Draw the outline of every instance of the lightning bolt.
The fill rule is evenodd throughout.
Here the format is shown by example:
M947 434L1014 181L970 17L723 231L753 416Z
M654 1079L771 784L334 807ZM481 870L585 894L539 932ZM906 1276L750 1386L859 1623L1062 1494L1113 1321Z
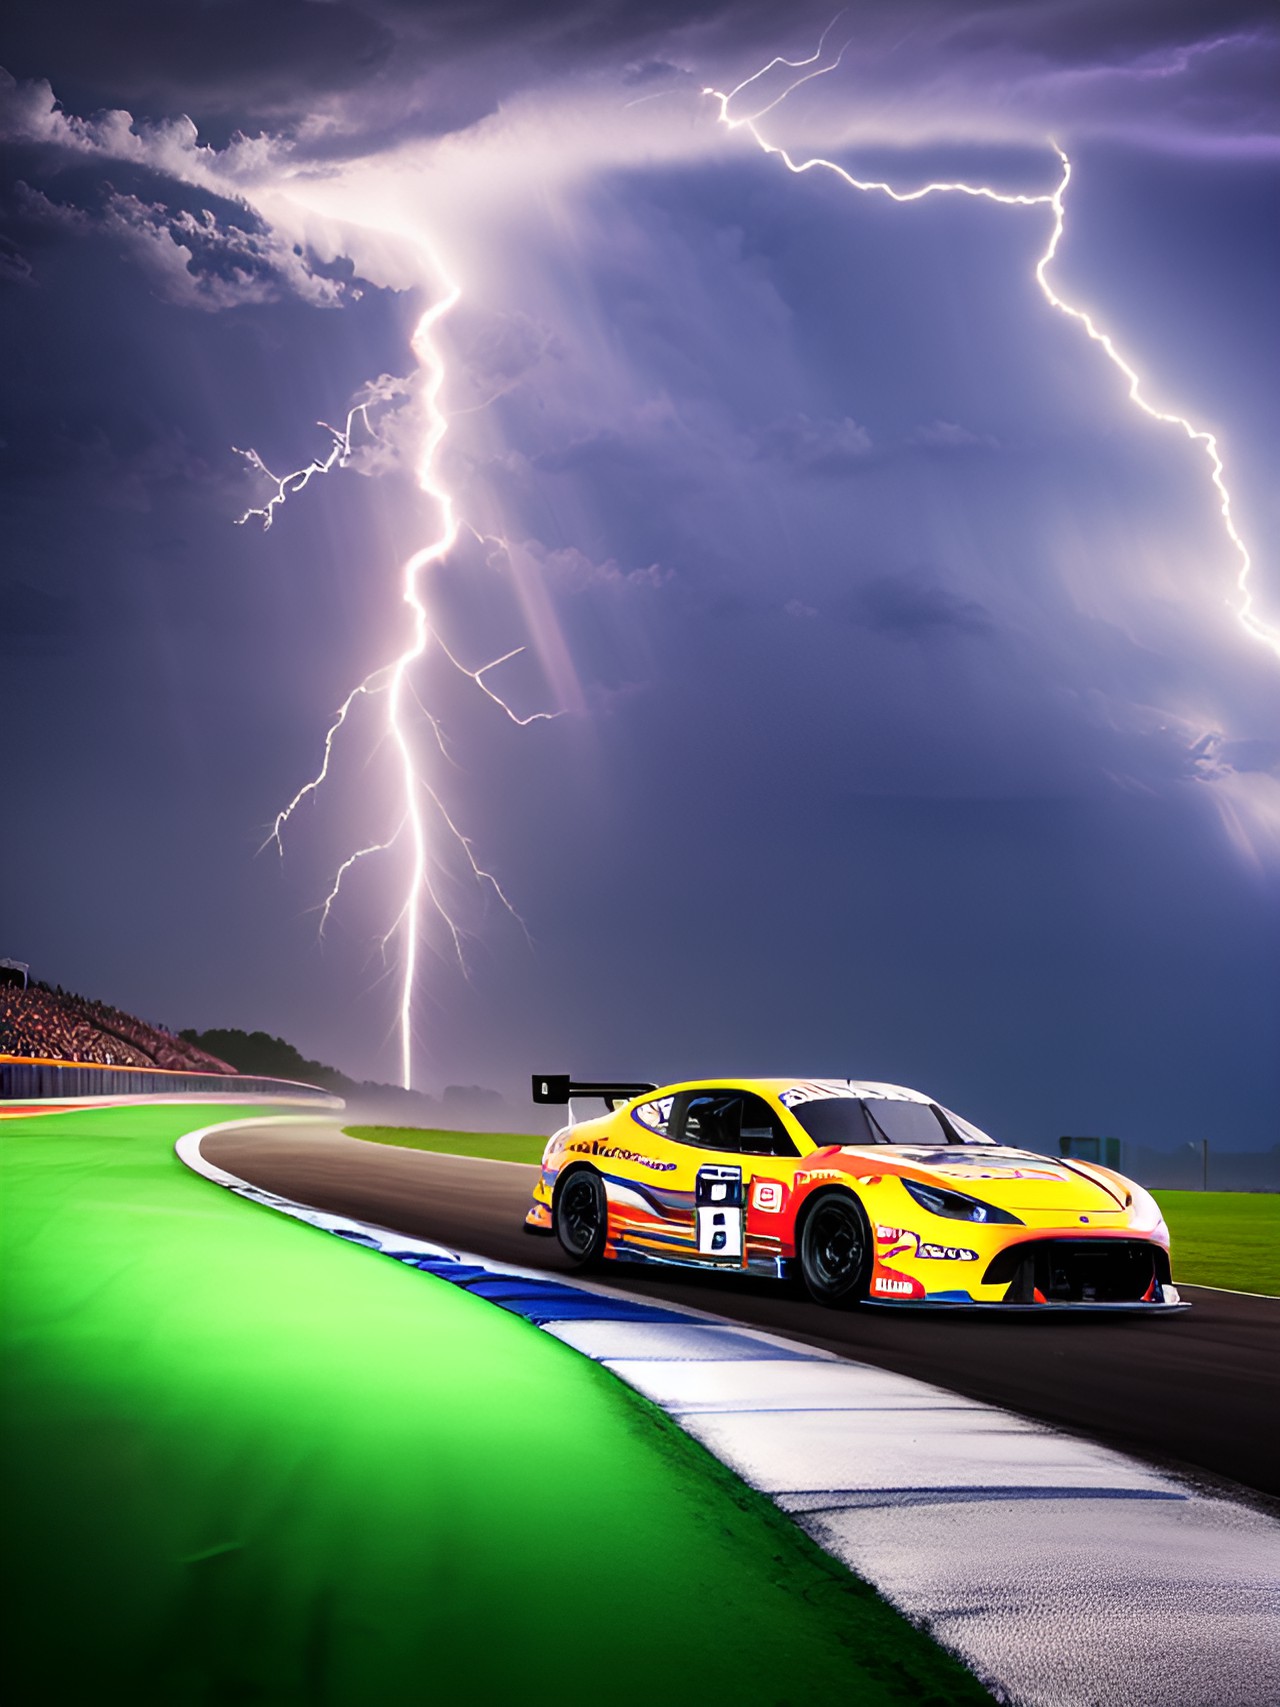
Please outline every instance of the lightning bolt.
M1256 613L1251 581L1253 566L1250 553L1236 525L1217 436L1186 417L1154 405L1144 393L1142 378L1108 332L1098 326L1089 313L1061 297L1047 276L1065 233L1067 191L1073 168L1065 151L1055 142L1051 143L1061 171L1054 191L1031 195L1006 193L988 185L941 180L903 191L884 181L859 179L836 162L817 156L797 161L787 149L766 139L758 123L806 82L837 70L845 49L823 64L823 49L840 13L824 33L814 54L803 60L774 59L725 93L708 86L701 92L717 104L717 121L732 132L744 129L764 154L780 159L788 171L798 176L815 170L832 173L855 191L882 194L899 203L912 203L936 194L957 194L1017 207L1046 207L1053 213L1050 235L1033 271L1036 284L1049 306L1082 327L1127 382L1129 400L1151 420L1177 428L1202 449L1208 461L1224 530L1237 559L1235 615L1244 631L1280 656L1280 629ZM779 65L801 72L772 100L748 115L735 117L730 111L733 101Z
M332 886L321 905L318 935L323 938L332 908L338 899L344 877L359 861L367 856L386 851L393 846L404 826L403 819L397 829L387 841L373 844L359 849L345 859L336 870Z
M485 680L486 675L525 650L518 646L474 670L463 664L432 626L424 589L429 571L443 563L457 544L463 524L439 470L439 456L450 424L441 399L448 371L438 332L463 295L434 253L429 257L439 288L436 300L419 317L410 344L423 378L422 393L426 425L415 468L416 484L438 514L437 533L402 564L399 581L401 598L408 611L408 636L400 654L365 677L345 698L325 734L320 766L277 814L263 848L274 843L283 857L285 829L302 802L319 791L329 776L336 742L356 705L365 697L384 696L385 735L394 753L402 815L392 835L360 847L343 860L320 907L319 934L322 938L347 876L361 861L389 851L408 835L409 865L400 911L382 940L383 954L397 934L400 941L398 1018L401 1078L406 1089L412 1085L413 1011L419 967L424 905L429 906L446 926L460 969L467 974L463 931L432 879L432 841L423 804L428 804L463 856L476 883L488 887L529 937L527 929L495 875L480 865L471 839L463 833L423 770L407 713L411 700L431 728L442 757L449 758L438 719L423 704L413 678L432 641L451 665L519 727L560 715L540 711L521 717ZM349 465L355 450L353 438L358 423L376 441L370 408L406 389L405 382L383 379L365 388L366 395L352 406L341 429L319 422L332 439L326 454L282 476L274 473L254 449L237 451L274 488L264 504L248 508L238 522L258 521L266 532L273 524L278 510L315 480Z
M1235 614L1244 630L1280 656L1280 630L1256 614L1250 581L1253 569L1251 555L1234 521L1231 496L1225 481L1225 467L1216 435L1181 415L1157 407L1143 395L1141 375L1119 351L1111 335L1099 327L1088 313L1063 299L1049 282L1048 271L1065 232L1065 195L1073 170L1067 154L1054 142L1054 148L1061 164L1061 177L1050 201L1055 216L1049 241L1035 268L1035 278L1046 300L1056 310L1083 327L1090 340L1101 347L1109 360L1128 382L1128 399L1152 420L1181 429L1188 439L1202 448L1210 465L1211 479L1219 498L1219 511L1226 534L1238 558L1238 569L1235 584L1239 599Z
M282 858L284 853L283 831L289 820L305 798L318 790L328 777L334 741L343 726L357 698L380 691L377 685L379 678L386 674L386 667L374 672L350 692L336 713L335 719L325 734L321 766L316 775L303 784L288 803L277 813L271 831L259 850L263 851L274 841ZM246 512L246 516L255 514L264 515L263 530L271 526L269 505L264 511Z
M367 411L372 399L368 399L353 406L348 413L344 427L339 430L322 421L317 423L332 439L328 455L282 477L274 474L256 450L232 447L255 471L263 475L276 488L264 506L248 508L237 520L237 525L244 525L251 520L260 520L265 531L273 525L275 512L291 496L301 491L315 478L347 465L353 453L352 439L356 421L360 420L373 437Z
M526 727L536 721L551 720L559 716L558 712L536 711L523 717L518 716L507 703L490 689L483 679L485 674L524 652L524 646L515 648L475 670L469 670L456 658L440 637L435 635L436 642L457 671L468 678L519 727Z

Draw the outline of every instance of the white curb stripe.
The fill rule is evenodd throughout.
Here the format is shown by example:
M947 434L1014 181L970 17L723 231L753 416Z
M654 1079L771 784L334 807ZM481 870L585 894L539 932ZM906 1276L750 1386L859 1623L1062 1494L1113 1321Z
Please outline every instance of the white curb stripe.
M1280 1296L1273 1294L1260 1294L1239 1289L1210 1286L1204 1283L1188 1282L1179 1282L1179 1289L1207 1291L1224 1295L1263 1299L1275 1303L1280 1303Z
M254 1119L207 1127L178 1141L177 1154L195 1171L258 1203L437 1273L512 1309L608 1368L662 1408L751 1486L766 1494L823 1546L964 1662L1001 1700L1036 1707L1275 1707L1280 1700L1280 1647L1273 1635L1280 1604L1280 1523L1263 1511L1074 1436L920 1382L698 1312L458 1252L293 1202L252 1186L203 1159L199 1142L211 1132L263 1122Z

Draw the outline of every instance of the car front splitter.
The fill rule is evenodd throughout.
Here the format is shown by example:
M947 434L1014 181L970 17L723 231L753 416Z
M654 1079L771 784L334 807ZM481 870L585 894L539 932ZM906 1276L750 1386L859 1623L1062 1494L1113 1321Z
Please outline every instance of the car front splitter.
M1191 1302L1179 1299L1162 1301L1087 1301L1079 1300L1021 1303L1017 1302L940 1299L892 1299L868 1298L861 1301L861 1306L893 1311L931 1311L950 1313L1048 1316L1053 1315L1168 1315L1184 1313L1192 1308Z

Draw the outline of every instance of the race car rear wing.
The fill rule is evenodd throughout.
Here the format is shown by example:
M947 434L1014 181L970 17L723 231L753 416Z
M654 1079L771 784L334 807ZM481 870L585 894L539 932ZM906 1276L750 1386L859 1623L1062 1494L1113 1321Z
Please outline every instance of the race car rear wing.
M654 1091L658 1087L652 1082L606 1083L573 1081L570 1075L534 1075L532 1079L532 1099L536 1104L567 1105L572 1097L581 1096L601 1097L610 1110L617 1104Z

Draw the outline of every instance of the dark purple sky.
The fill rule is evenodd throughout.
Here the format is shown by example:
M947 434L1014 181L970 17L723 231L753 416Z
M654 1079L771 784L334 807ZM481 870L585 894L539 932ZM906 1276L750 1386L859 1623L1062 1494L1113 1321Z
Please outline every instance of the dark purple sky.
M170 1025L264 1027L359 1076L395 1078L399 933L407 840L356 867L320 946L317 910L342 859L395 831L401 812L382 696L360 702L336 742L330 782L285 828L285 857L257 852L277 811L316 769L335 707L406 642L401 565L440 525L413 478L428 421L412 330L440 291L428 244L464 292L439 330L450 428L437 467L470 531L428 581L433 626L468 668L525 646L486 681L518 711L563 713L519 728L431 646L412 676L452 755L410 701L413 748L441 802L523 918L533 943L469 873L428 798L436 888L466 930L464 979L438 921L424 927L413 1052L416 1083L483 1082L519 1097L532 1069L664 1078L729 1071L853 1074L920 1085L1007 1138L1042 1144L1067 1131L1256 1149L1280 1129L1280 651L1238 620L1237 567L1201 449L1133 408L1116 368L1035 286L1053 213L948 194L901 206L817 172L794 178L699 93L812 50L830 15L760 6L408 5L405 0L46 3L10 7L0 38L5 165L0 252L5 756L1 954ZM939 177L1037 196L1058 181L1051 135L1074 165L1052 285L1111 332L1156 405L1217 433L1261 624L1280 626L1280 30L1271 5L872 3L835 25L844 61L760 121L764 136L907 189ZM380 375L396 377L351 462L288 501L268 533L234 521L269 492L232 447L285 472L327 449L325 432Z

